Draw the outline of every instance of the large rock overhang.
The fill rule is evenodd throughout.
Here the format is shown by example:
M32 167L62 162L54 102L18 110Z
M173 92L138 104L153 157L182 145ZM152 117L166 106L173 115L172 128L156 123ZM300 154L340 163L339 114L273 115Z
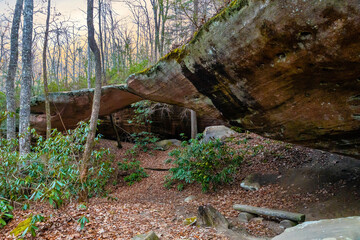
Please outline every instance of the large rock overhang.
M179 105L196 110L199 115L209 115L219 118L223 118L246 129L267 137L360 158L360 2L355 0L292 1L288 0L236 0L226 9L205 24L189 43L165 56L154 66L128 78L125 92L129 92L138 98L131 100L147 99ZM74 119L76 110L72 110Z

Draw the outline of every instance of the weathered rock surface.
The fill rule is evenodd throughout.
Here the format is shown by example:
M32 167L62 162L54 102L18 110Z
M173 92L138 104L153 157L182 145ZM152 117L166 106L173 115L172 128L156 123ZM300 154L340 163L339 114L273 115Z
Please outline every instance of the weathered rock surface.
M166 140L162 140L155 143L155 145L159 148L163 150L167 150L172 146L179 146L177 147L181 146L181 141L176 139L164 139Z
M219 230L225 230L229 228L229 223L227 219L218 211L213 207L210 205L204 205L206 206L201 206L198 208L198 212L197 221L200 226L211 227L213 227Z
M225 119L244 128L264 136L360 158L360 5L358 0L289 1L285 0L236 0L229 7L202 27L191 42L167 55L151 68L129 77L127 88L120 91L112 88L103 91L114 91L108 99L104 94L102 113L116 110L142 98L183 106L193 109L200 115L208 115L218 119ZM64 122L73 125L78 114L89 115L90 110L89 99L85 94L76 101L61 102L62 106L70 105L60 109ZM39 112L39 105L33 105L33 113ZM56 97L52 97L52 102L59 102Z
M206 127L203 133L203 137L202 141L205 143L210 142L208 141L218 139L221 140L225 140L225 139L235 135L237 134L235 131L225 126L221 125L219 126L212 126Z
M94 93L93 89L86 89L78 91L55 93L50 93L51 109L51 117L52 127L61 130L75 128L79 121L86 120L90 118L91 113L93 93ZM107 86L102 88L101 106L99 114L101 117L117 111L135 102L142 100L142 98L131 92L123 84L118 86ZM41 133L46 131L46 118L45 114L44 98L41 96L32 99L31 108L31 125L37 129Z
M238 220L241 222L246 223L250 221L252 219L256 217L256 215L249 213L245 212L241 212L238 216Z
M305 222L297 226L286 229L285 232L272 239L275 240L294 240L325 239L360 239L360 217L349 217L347 218L329 219L309 222Z
M297 223L293 221L285 219L286 220L283 220L279 223L280 227L284 228L285 229L293 227L297 225Z
M252 191L256 191L260 189L260 184L258 182L254 181L254 176L255 175L251 174L249 175L241 182L240 186L246 190Z
M154 231L150 231L150 232L146 234L142 234L138 235L131 239L134 240L158 240L160 239L156 234Z

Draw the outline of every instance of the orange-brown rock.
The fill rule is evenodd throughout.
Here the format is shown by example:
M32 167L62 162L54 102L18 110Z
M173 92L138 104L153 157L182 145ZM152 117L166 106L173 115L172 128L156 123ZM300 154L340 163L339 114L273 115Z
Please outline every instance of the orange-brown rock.
M360 5L358 0L291 1L287 0L234 0L230 6L203 26L189 43L165 56L154 66L138 74L129 77L127 91L134 93L136 97L192 108L200 115L208 115L215 118L224 119L267 137L327 150L360 158ZM118 106L116 102L105 102L105 107L109 104ZM75 117L75 107L69 116Z
M60 130L76 128L78 121L88 120L90 118L92 105L93 89L85 90L56 93L50 93L51 111L51 116L52 128L56 128ZM118 86L111 86L103 87L102 91L101 104L99 115L104 116L117 111L135 102L142 100L142 98L127 90L125 86L120 85ZM40 96L32 99L31 110L31 125L40 133L46 132L46 121L44 101L44 97Z

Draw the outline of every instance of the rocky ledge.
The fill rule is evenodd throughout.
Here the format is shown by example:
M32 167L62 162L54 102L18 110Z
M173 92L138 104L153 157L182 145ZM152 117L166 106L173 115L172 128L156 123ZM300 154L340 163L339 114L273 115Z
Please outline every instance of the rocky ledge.
M203 26L189 43L165 56L156 64L150 68L129 77L125 87L112 86L104 88L102 100L101 115L120 109L133 102L145 99L177 105L193 109L200 115L208 115L214 118L221 119L267 137L360 158L360 5L358 0L289 1L285 0L235 0L229 6ZM92 90L78 93L51 94L52 108L56 105L58 115L53 108L53 123L55 128L64 125L69 127L90 116ZM35 127L45 124L43 101L38 99L32 106L32 122Z

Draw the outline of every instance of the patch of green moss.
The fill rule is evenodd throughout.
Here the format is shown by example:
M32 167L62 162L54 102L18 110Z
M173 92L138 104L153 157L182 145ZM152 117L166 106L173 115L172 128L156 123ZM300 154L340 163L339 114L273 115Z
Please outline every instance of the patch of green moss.
M144 74L148 75L154 72L158 67L160 62L164 61L175 60L179 63L180 63L187 54L186 48L185 45L183 46L175 49L159 59L157 63L152 66L141 71L135 74L135 75L139 75Z
M199 40L204 33L209 30L210 25L217 21L223 21L227 19L235 12L237 12L249 4L248 0L235 0L230 3L228 7L224 9L218 14L210 19L210 20L201 27L199 31L195 32L193 37L189 44L189 45L194 44L198 40ZM183 59L188 54L187 45L183 45L182 47L175 49L167 54L161 58L159 60L156 64L137 73L134 75L140 75L145 74L149 76L152 73L157 70L158 66L161 61L176 60L180 64Z

